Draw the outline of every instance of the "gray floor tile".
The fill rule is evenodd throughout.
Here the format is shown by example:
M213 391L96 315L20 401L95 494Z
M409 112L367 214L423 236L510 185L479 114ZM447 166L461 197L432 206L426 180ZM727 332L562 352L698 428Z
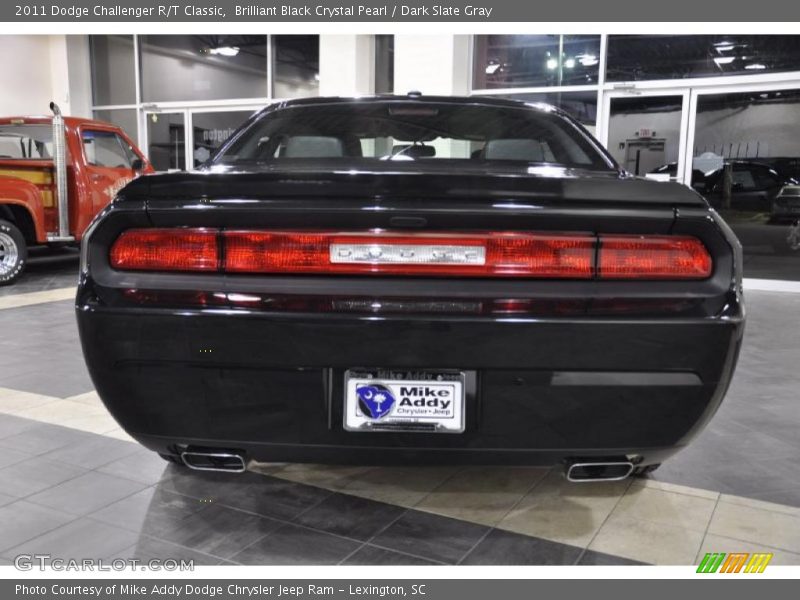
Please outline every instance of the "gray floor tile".
M586 550L578 562L579 565L611 566L620 565L643 565L648 564L624 558L590 550Z
M382 565L391 566L395 565L420 566L442 564L421 558L373 546L367 544L359 549L352 555L345 560L342 564L347 565Z
M192 496L201 499L210 499L219 504L282 520L290 520L317 504L330 495L330 491L252 473L237 474L217 473L205 473L183 469L175 469L171 477L157 485L163 489Z
M5 494L4 495L1 491L0 494L0 507L5 506L5 505L10 503L16 501L18 498Z
M575 564L583 550L579 548L542 539L525 536L499 530L494 530L471 551L461 563L467 565L568 565Z
M132 454L138 450L139 446L133 443L97 435L88 438L47 453L41 456L56 461L78 466L88 469L95 469L116 460Z
M21 498L31 495L79 476L87 472L86 470L75 466L61 464L35 457L4 468L0 470L0 489L5 494Z
M359 547L361 543L324 533L292 525L285 525L232 557L233 561L248 565L335 565L343 560Z
M245 547L276 530L284 523L219 505L212 505L181 521L172 523L154 535L160 539L194 549L207 554L227 559L238 553Z
M31 454L7 448L0 451L0 469L29 459L33 457Z
M170 476L169 469L169 464L156 453L137 446L133 453L108 463L96 469L100 472L144 483L150 485L155 484Z
M144 488L144 484L96 472L88 472L78 477L40 492L29 497L29 501L77 515L86 515L107 506Z
M0 439L0 447L7 448L35 455L42 455L57 449L95 439L97 435L86 432L50 424L37 424L36 426L15 435Z
M74 520L74 516L46 507L36 505L24 500L20 500L0 508L0 552L3 552L26 541Z
M137 542L138 534L86 518L80 518L25 542L5 552L9 556L15 556L21 554L49 554L52 558L65 559L100 558L114 554L128 548Z
M140 561L161 560L179 561L193 561L194 566L215 565L221 562L220 558L207 555L194 550L152 538L142 536L134 546L108 557L111 559L115 558L136 559Z
M461 560L488 531L487 527L441 516L412 510L405 514L387 529L373 539L372 544L440 562L454 564Z
M39 426L38 422L31 420L4 414L0 414L0 440L12 436ZM0 381L0 386L2 386L2 381Z
M367 541L386 527L406 511L403 508L358 497L341 494L333 494L313 508L299 516L294 522L298 524L331 533L355 539Z
M173 493L156 487L148 487L139 492L135 493L92 513L91 518L145 535L158 536L178 525L195 514L210 507L196 498Z

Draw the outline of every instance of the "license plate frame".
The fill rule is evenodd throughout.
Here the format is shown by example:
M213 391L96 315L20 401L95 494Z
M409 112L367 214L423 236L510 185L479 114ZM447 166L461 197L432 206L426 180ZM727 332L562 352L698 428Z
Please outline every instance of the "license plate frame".
M468 372L449 369L401 370L377 369L350 369L344 372L343 401L343 426L346 431L355 432L463 434L466 428L466 401L468 393ZM390 397L376 403L373 399L365 400L369 394L377 392ZM444 406L446 400L452 401L450 405ZM387 411L386 401L392 402ZM364 409L372 412L367 414Z

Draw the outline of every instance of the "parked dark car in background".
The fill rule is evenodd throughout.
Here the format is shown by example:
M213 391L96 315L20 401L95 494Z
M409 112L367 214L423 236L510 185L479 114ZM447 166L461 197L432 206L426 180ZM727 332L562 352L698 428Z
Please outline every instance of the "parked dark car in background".
M572 480L615 479L650 469L690 442L717 410L731 380L742 337L741 249L730 229L700 196L683 186L628 177L580 124L553 108L490 98L427 97L412 95L362 99L315 98L273 104L248 120L200 172L159 174L133 181L87 233L76 310L85 359L102 400L129 434L169 460L199 469L243 471L248 460L372 464L380 463L563 464Z
M731 181L730 204L729 208L741 210L769 213L774 199L785 184L795 183L792 178L761 162L749 160L732 160L725 163L731 165ZM724 176L724 167L706 175L703 187L701 192L715 208L725 207Z

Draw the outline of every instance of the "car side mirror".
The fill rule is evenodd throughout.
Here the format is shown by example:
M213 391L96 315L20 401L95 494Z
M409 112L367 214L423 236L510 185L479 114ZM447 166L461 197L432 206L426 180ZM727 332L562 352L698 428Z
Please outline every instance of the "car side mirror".
M144 170L145 164L144 166L144 162L141 158L137 158L132 161L131 166L131 167L133 171L138 173Z

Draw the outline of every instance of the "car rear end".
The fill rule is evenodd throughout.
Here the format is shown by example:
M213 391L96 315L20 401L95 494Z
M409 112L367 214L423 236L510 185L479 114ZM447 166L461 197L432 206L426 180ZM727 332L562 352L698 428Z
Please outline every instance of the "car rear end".
M76 311L86 360L100 396L122 426L145 446L202 468L239 469L249 460L353 463L590 464L575 477L593 478L591 465L608 465L595 476L624 476L634 468L658 463L689 442L718 409L733 373L743 330L740 247L728 228L698 196L680 186L624 178L612 170L577 175L551 170L525 172L463 168L456 173L433 165L353 172L332 167L320 176L322 159L312 168L235 170L149 177L128 188L93 227L85 245Z

